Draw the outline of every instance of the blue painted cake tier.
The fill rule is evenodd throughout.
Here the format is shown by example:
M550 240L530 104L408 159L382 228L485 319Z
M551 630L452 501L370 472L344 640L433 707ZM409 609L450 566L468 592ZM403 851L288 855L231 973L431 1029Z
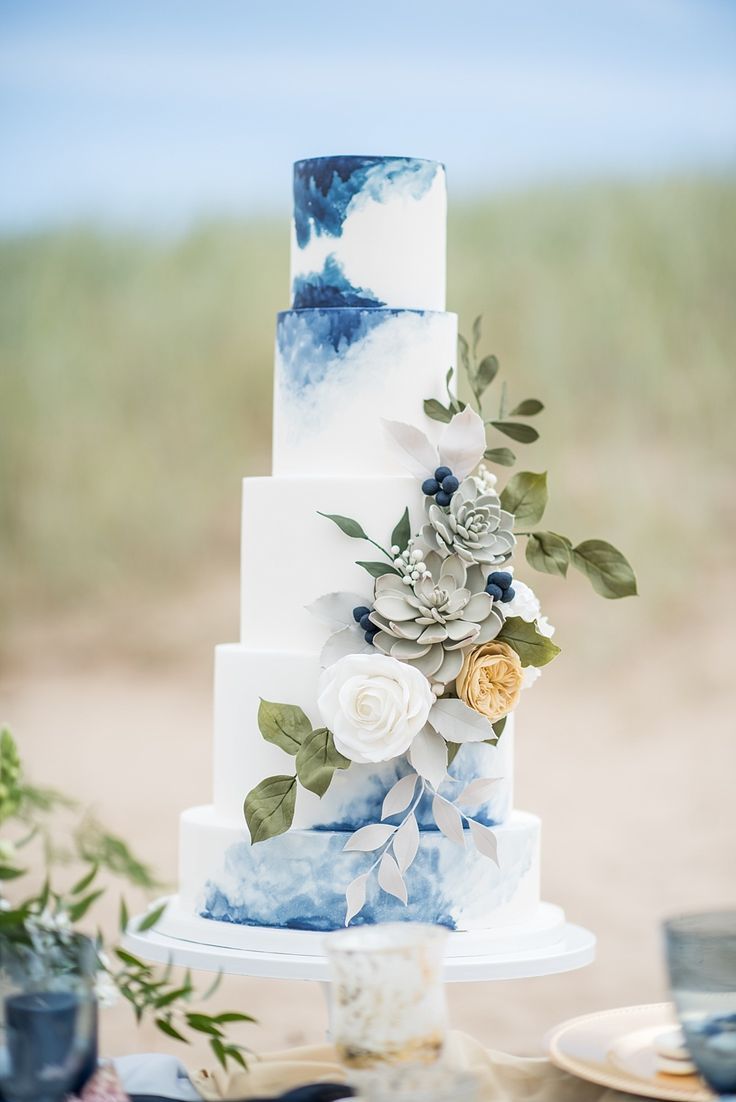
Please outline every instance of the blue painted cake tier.
M208 807L186 811L182 823L182 893L201 917L234 924L325 931L342 927L346 916L345 890L351 881L370 870L380 853L345 852L348 833L295 830L252 846L244 828L220 823ZM517 812L508 822L495 830L498 849L498 864L476 851L467 832L463 847L435 831L421 831L418 855L405 875L408 904L378 889L375 868L369 878L366 906L353 922L418 921L444 925L452 929L486 929L527 920L539 904L539 819Z
M444 167L437 162L410 157L362 156L336 156L297 161L294 170L294 201L291 254L292 305L296 307L381 306L443 310L445 303L446 188Z
M409 157L342 155L299 160L294 166L294 222L297 244L303 249L313 236L340 237L351 206L362 198L382 203L399 194L418 201L427 193L442 165L434 161Z
M277 316L274 419L274 475L331 475L338 469L347 476L404 475L405 465L400 451L384 431L383 420L389 411L392 418L416 424L424 424L423 399L444 393L446 374L456 361L457 316L441 311L387 307L337 306L283 311ZM356 429L364 445L356 447ZM426 431L436 434L436 426L430 423Z

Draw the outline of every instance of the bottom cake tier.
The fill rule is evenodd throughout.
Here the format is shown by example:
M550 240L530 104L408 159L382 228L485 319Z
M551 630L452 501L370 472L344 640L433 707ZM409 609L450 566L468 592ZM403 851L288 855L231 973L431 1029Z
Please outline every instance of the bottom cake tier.
M183 908L206 919L241 925L323 931L338 929L345 924L347 885L374 865L377 854L343 850L350 833L324 830L295 830L252 846L243 823L221 818L211 806L192 808L182 814L180 840L180 901ZM464 847L433 830L421 830L418 854L405 875L408 898L407 904L379 889L375 873L369 877L366 904L352 922L418 921L444 925L455 930L485 930L527 922L535 915L540 901L539 869L540 819L528 813L514 812L506 822L493 828L497 841L498 864L477 852L468 836Z

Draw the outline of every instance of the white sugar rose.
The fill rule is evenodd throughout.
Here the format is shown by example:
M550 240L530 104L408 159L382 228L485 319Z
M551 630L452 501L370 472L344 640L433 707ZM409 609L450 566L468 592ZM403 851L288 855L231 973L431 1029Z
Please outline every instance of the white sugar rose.
M347 655L325 670L320 677L318 704L323 723L332 732L336 749L353 762L364 764L390 760L405 753L424 726L435 700L427 680L415 667L391 657L376 653Z

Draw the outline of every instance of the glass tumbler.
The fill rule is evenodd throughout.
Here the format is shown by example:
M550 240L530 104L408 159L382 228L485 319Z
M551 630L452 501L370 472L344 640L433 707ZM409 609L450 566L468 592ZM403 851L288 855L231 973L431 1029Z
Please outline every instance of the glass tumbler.
M709 1087L721 1096L736 1097L736 910L677 916L664 923L666 956L672 995L692 1060Z
M442 970L448 931L442 927L406 922L353 927L329 935L325 942L332 975L330 1007L331 1035L350 1082L366 1100L389 1098L456 1099L472 1098L457 1076L451 1076L441 1063L447 1035L447 1015Z

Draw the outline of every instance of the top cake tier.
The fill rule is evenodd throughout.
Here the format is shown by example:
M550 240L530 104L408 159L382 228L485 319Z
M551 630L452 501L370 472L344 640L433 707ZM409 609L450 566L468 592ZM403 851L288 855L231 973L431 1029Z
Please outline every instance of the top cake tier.
M409 157L364 156L337 156L301 160L294 165L294 205L291 252L292 308L383 307L438 311L445 310L446 256L446 184L444 167L437 162Z

